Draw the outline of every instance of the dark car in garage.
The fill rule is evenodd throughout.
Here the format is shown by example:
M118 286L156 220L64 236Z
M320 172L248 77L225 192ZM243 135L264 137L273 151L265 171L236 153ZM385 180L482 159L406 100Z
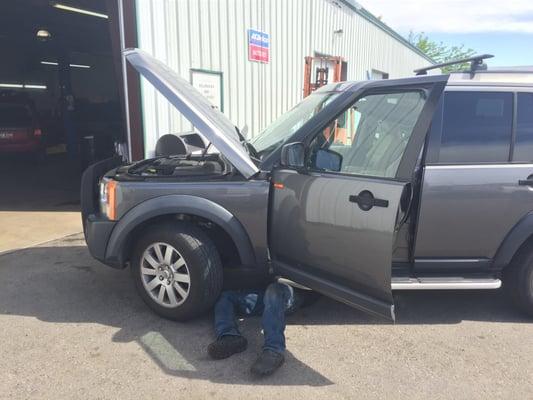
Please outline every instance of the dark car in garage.
M45 154L44 138L39 119L34 103L27 97L7 92L9 93L0 94L0 154L9 153L36 155L40 158Z

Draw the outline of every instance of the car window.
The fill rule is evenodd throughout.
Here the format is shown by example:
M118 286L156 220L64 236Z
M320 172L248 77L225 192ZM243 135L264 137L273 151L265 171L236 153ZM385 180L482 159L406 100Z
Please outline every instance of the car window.
M513 157L513 161L517 161L528 162L533 161L533 93L518 93L517 100L517 116L516 133Z
M445 92L443 114L435 117L434 124L440 124L440 129L433 129L432 135L436 132L441 134L439 143L432 140L430 144L440 146L436 156L438 163L465 163L488 162L504 162L508 161L511 138L513 111L513 94L502 92L454 92Z
M391 178L395 177L400 161L425 102L424 93L417 91L369 95L360 99L313 139L308 150L307 167L312 170L339 172L349 174Z
M29 108L23 105L17 104L0 104L0 125L2 126L23 125L31 123L32 119L31 114Z
M281 116L257 136L250 141L257 153L262 158L270 153L287 141L291 136L309 120L340 95L340 92L330 92L318 90L307 97L292 109Z

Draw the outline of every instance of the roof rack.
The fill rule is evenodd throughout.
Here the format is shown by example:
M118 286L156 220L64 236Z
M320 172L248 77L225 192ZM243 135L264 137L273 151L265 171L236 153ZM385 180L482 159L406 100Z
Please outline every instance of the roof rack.
M483 55L478 55L467 58L437 64L414 70L416 75L427 75L427 71L444 67L457 64L461 64L465 63L470 62L470 71L467 71L472 74L480 70L487 70L487 65L482 61L485 59L493 58L495 55L487 54L481 54Z

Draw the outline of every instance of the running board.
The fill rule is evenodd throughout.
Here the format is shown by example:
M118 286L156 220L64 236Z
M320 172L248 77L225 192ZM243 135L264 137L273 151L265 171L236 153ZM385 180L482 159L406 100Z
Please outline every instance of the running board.
M500 279L484 278L477 279L469 278L425 278L422 277L418 278L392 278L391 286L392 290L469 290L492 289L497 289L501 287L502 283Z

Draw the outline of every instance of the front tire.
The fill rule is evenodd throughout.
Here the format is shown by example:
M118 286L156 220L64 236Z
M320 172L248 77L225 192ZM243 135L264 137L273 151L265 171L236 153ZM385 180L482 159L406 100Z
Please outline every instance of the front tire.
M510 297L515 305L525 313L531 317L533 317L533 247L531 245L526 251L522 251L508 268L504 272L504 284Z
M141 236L135 245L131 260L131 270L137 291L148 306L159 315L165 318L180 321L184 321L199 316L213 306L222 288L223 279L222 266L219 255L215 246L209 237L199 228L191 224L176 222L176 223L153 226Z

